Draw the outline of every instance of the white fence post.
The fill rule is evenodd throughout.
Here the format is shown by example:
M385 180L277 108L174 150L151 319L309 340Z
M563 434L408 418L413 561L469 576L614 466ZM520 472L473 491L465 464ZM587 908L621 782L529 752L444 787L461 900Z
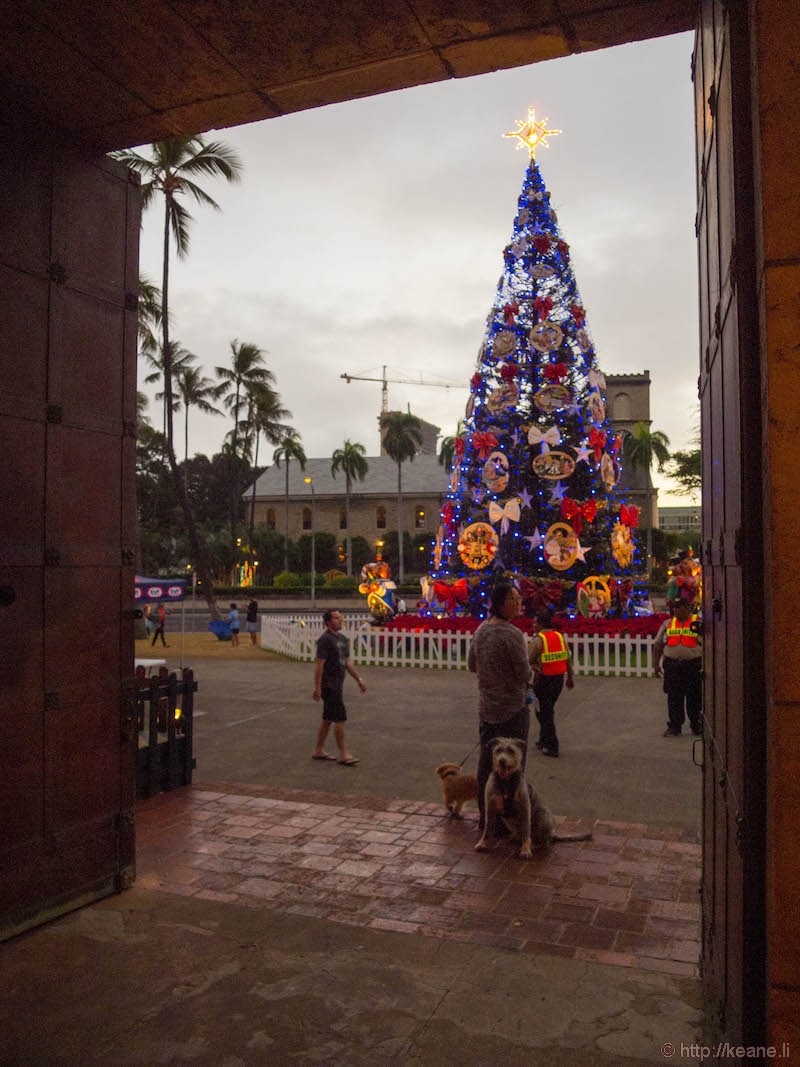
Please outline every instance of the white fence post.
M350 638L353 661L364 666L389 666L465 670L473 634L469 631L443 632L387 629L370 625L371 616L365 612L345 616L343 633ZM641 635L584 635L567 634L567 642L573 658L573 670L576 675L631 676L642 677L651 676L653 637ZM290 658L308 662L315 658L316 643L325 628L320 613L261 613L261 647L280 653Z

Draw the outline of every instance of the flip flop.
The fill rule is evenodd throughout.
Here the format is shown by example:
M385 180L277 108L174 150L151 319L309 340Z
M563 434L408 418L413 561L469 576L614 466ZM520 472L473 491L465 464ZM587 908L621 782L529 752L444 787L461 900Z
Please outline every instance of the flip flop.
M347 760L338 759L339 764L346 766L353 766L359 763L359 760L356 758L352 758Z
M326 753L321 755L313 755L312 759L316 760L329 761L335 761L336 757Z

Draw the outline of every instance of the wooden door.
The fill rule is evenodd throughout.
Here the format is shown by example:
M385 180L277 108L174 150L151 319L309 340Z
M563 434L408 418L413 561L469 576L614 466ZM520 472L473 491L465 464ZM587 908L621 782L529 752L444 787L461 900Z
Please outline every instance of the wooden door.
M764 957L765 699L763 669L763 551L761 541L761 490L759 353L754 258L754 206L747 10L745 0L703 0L693 60L696 112L701 365L699 378L703 467L703 616L705 626L703 780L703 976L710 1034L746 1044L759 1044L764 1032Z
M3 149L0 167L0 379L6 384L0 400L4 508L0 508L0 829L0 936L7 936L131 882L134 868L134 748L120 678L133 675L132 603L135 515L136 292L138 267L139 189L122 167L107 160L93 162L27 143Z

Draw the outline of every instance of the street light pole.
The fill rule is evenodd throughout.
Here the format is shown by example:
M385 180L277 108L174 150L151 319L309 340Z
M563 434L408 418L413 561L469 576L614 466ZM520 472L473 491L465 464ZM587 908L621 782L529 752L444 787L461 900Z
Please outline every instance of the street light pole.
M315 497L313 481L311 477L305 477L304 482L310 486L312 498L311 519L311 609L315 608L316 571L315 548Z

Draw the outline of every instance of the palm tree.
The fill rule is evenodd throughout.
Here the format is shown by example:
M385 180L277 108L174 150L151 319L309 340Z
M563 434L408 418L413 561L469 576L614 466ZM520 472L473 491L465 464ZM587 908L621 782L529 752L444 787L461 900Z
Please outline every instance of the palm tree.
M289 461L294 460L299 463L301 470L305 470L306 461L307 457L302 446L300 435L296 432L292 432L284 437L280 444L273 453L273 460L276 466L280 466L281 461L285 462L286 467L285 482L285 521L284 570L288 572L289 566Z
M160 326L162 313L161 300L161 292L155 284L146 275L140 274L139 281L138 314L138 330L139 350L141 354L149 355L155 352L157 346L156 331Z
M253 461L253 477L248 542L249 550L254 556L253 543L253 536L255 521L255 508L259 443L262 434L269 444L277 445L287 437L297 433L294 429L280 420L292 417L292 413L281 405L280 398L269 385L262 383L253 383L248 388L247 451L250 455L249 437L254 438Z
M345 492L345 515L347 551L347 575L352 576L352 544L350 530L350 496L353 479L363 482L368 472L368 464L365 458L366 450L362 444L345 441L342 447L335 450L332 456L331 474L335 477L338 471L342 470L345 476L346 483Z
M173 411L177 410L179 394L176 386L182 374L197 361L197 356L183 347L178 339L169 341L173 383L172 400L172 407ZM164 379L164 362L161 344L156 344L151 350L144 353L147 362L153 369L144 379L145 384L153 384ZM162 433L166 436L167 408L165 390L156 394L156 400L162 401Z
M195 407L205 414L222 415L219 409L214 406L211 401L219 398L219 387L210 379L203 376L201 370L190 365L185 365L176 376L177 380L177 399L173 405L177 411L182 404L184 408L184 433L185 453L184 464L188 459L188 439L189 407Z
M633 469L645 471L646 480L648 509L646 533L647 573L648 580L652 572L652 500L653 490L651 476L651 469L655 463L659 472L663 471L665 464L670 460L669 439L662 431L652 431L646 423L640 421L625 437L622 451L623 461L628 463Z
M230 513L231 517L231 540L235 543L241 493L241 475L239 459L237 452L239 442L240 408L248 389L256 384L274 386L274 374L264 366L264 353L256 344L234 340L230 344L232 358L230 367L215 367L216 373L220 381L220 391L225 407L233 413L234 424L231 445L231 451L234 468Z
M398 583L402 585L404 578L404 561L402 501L402 464L406 461L413 461L422 443L421 421L410 413L396 412L381 414L380 423L383 434L383 446L388 456L398 464L398 496L397 513L399 562Z
M149 157L131 149L113 153L114 157L142 175L142 203L144 209L155 203L159 192L164 198L163 265L161 295L161 323L165 409L165 431L167 455L177 498L180 504L196 567L213 618L218 618L219 614L213 592L212 575L205 546L200 536L190 500L179 471L174 448L173 421L173 374L169 330L169 277L171 241L174 240L178 257L183 259L188 253L191 216L180 200L187 194L198 203L219 210L219 206L193 179L209 177L222 177L231 182L238 181L241 163L235 153L220 142L206 142L202 137L192 135L175 137L151 144Z

